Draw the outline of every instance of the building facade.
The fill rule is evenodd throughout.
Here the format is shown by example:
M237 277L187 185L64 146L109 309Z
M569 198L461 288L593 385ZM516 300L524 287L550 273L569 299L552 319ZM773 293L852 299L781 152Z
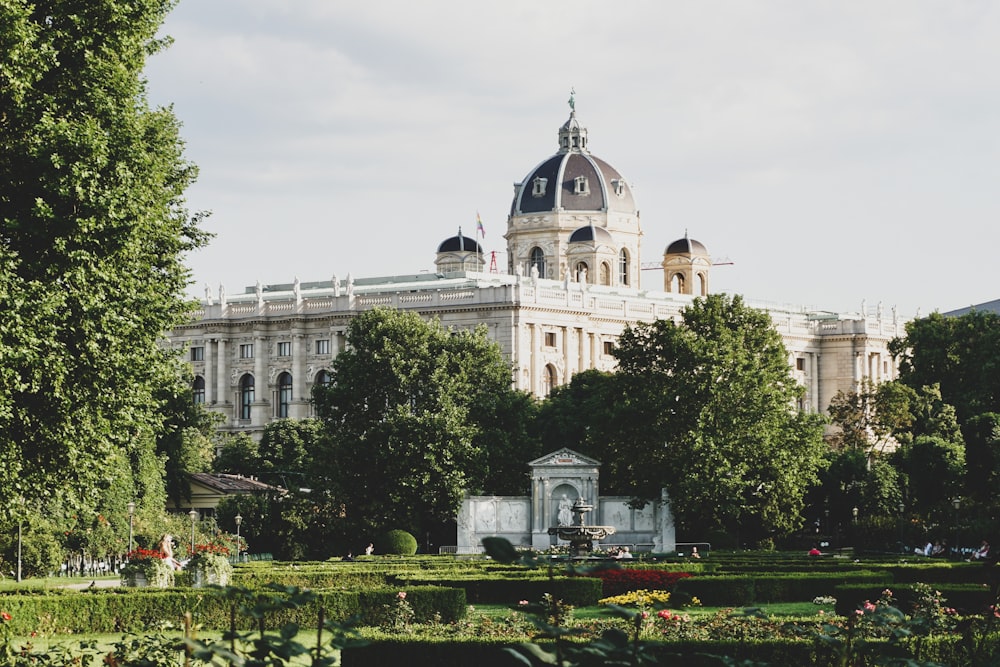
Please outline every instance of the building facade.
M243 293L228 296L222 286L216 295L209 290L191 321L170 333L170 345L182 350L193 367L195 399L225 417L224 430L258 435L272 419L312 417L311 387L330 381L334 359L344 349L347 326L358 313L378 306L409 310L450 327L469 329L484 325L510 362L512 385L541 398L585 369L615 370L614 347L626 325L678 317L681 310L696 298L710 293L711 258L704 244L685 236L668 245L657 264L663 269L662 283L649 290L641 287L641 231L638 210L628 182L616 169L590 153L587 130L578 123L574 109L558 133L558 150L516 184L505 235L508 261L505 270L488 269L480 244L459 232L438 245L432 273L372 278L336 277L316 282L248 287ZM822 413L838 390L852 391L864 377L877 382L896 377L896 365L887 348L890 340L903 334L903 322L880 306L851 313L836 313L763 303L747 302L768 312L787 349L793 374L806 390L800 408Z

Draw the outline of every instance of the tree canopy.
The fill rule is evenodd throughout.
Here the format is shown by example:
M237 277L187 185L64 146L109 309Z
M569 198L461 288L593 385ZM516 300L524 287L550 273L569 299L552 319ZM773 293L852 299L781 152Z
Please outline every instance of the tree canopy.
M123 3L107 0L81 2L0 2L0 311L0 490L6 498L21 497L71 510L94 511L111 488L139 486L139 503L145 490L134 479L152 452L159 422L157 388L176 379L176 368L159 343L162 334L180 322L188 307L182 295L189 276L181 257L207 240L184 207L183 192L195 177L195 169L183 156L178 124L170 109L154 109L147 103L142 72L147 57L162 45L154 37L172 3L156 0ZM155 502L162 502L162 494L150 489Z
M615 441L610 462L617 483L631 486L631 494L643 500L658 497L660 486L668 489L677 522L691 536L697 528L742 528L745 535L763 536L790 531L798 527L806 489L815 482L824 449L821 418L794 409L802 390L791 375L787 353L767 314L746 306L740 297L714 295L697 299L681 312L681 322L662 320L629 328L622 336L616 354L619 364L620 395L633 423L626 437Z
M891 349L900 359L900 380L919 392L922 387L936 385L940 387L941 400L955 407L959 423L963 424L971 418L982 413L1000 411L1000 314L974 310L959 317L946 316L938 313L906 323L906 337L893 341Z
M349 325L346 350L335 358L332 383L315 391L316 412L324 425L324 438L317 459L337 462L336 466L325 467L313 486L326 489L343 507L346 521L354 533L398 527L422 536L424 530L455 518L465 491L482 487L484 480L526 473L520 448L524 443L514 438L497 436L496 410L507 413L521 403L511 388L510 367L482 327L473 331L446 329L437 322L425 323L417 314L377 308L358 315ZM499 404L501 408L486 409L491 404Z

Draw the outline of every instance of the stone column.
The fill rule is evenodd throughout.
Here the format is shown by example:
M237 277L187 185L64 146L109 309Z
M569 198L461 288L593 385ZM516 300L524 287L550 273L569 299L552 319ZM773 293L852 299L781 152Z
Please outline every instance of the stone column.
M255 394L254 404L251 408L251 426L262 426L269 421L271 415L268 412L270 405L269 394L271 390L266 369L267 353L266 349L267 339L262 336L258 336L253 339Z
M564 376L562 379L563 384L568 384L575 370L572 364L570 345L569 327L561 326L562 347L564 358Z
M304 337L301 333L292 333L292 349L293 403L296 417L300 418L307 417L309 392L307 390L307 381L304 368L305 356L302 350Z
M819 354L812 353L810 356L810 381L811 387L810 396L812 404L810 407L812 413L819 413L822 407L820 402L819 389Z
M216 394L218 398L219 402L228 404L230 401L228 370L227 341L223 338L218 338L217 372L215 378L217 385Z
M539 396L539 362L541 358L541 333L537 324L529 324L531 340L531 349L532 351L530 369L530 391L532 395Z
M207 406L216 403L216 397L215 376L217 369L213 368L213 347L216 342L214 339L204 339L204 358L205 402Z

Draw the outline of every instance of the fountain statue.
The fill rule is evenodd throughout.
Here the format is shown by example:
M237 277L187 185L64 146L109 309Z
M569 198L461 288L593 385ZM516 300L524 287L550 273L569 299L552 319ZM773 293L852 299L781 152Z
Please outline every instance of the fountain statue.
M584 514L593 510L593 505L589 504L582 498L577 498L570 508L573 518L569 525L565 525L562 520L564 516L561 510L560 515L560 525L548 529L549 535L557 535L559 539L570 541L570 556L575 557L587 557L592 551L594 540L602 540L615 533L615 528L611 526L589 526L585 523Z

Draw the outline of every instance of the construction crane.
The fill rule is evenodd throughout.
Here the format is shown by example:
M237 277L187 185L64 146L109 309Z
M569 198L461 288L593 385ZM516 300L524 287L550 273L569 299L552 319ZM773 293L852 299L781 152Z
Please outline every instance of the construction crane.
M643 262L641 265L641 270L662 270L663 268L662 263L658 262ZM717 266L732 265L735 263L728 257L721 258L714 258L710 260L712 266Z

